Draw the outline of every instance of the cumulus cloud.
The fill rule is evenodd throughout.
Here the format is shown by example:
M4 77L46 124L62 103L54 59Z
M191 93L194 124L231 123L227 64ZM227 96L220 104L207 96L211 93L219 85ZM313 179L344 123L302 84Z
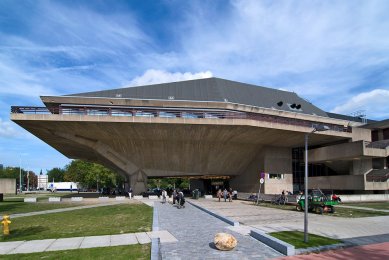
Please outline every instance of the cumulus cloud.
M12 126L11 122L7 121L3 121L1 117L0 120L0 137L13 137L17 136L17 132L13 126Z
M345 114L350 114L359 110L363 110L367 113L367 117L372 119L379 118L389 118L389 90L381 89L375 89L368 92L361 93L353 97L348 101L344 104L336 107L330 112Z
M134 78L127 86L133 86L148 85L162 83L182 81L189 80L207 78L213 77L212 72L208 71L195 73L187 72L183 73L179 72L174 72L174 73L162 70L149 69L142 75Z

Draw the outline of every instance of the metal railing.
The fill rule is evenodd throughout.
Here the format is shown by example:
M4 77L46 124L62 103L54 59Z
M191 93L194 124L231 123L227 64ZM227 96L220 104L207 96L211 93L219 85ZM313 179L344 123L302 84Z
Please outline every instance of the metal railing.
M366 181L369 182L387 182L389 178L389 169L381 169L379 170L373 170L370 172L366 174Z
M63 106L50 108L44 107L31 107L11 106L11 113L24 114L50 114L73 115L109 116L140 117L178 118L197 119L249 119L263 122L283 124L306 127L311 127L319 122L271 115L229 110L206 110L178 108L155 108L133 107L117 107L113 106L109 107L87 106ZM341 132L351 132L351 128L333 124L326 124L332 131Z
M364 143L366 148L370 148L383 149L387 149L385 148L389 147L389 140L381 140L379 141L370 142L366 141Z

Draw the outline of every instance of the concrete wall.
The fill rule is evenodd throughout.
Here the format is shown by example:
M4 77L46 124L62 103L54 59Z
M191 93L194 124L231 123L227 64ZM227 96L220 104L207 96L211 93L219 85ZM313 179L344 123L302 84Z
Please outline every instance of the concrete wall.
M309 189L319 188L321 189L344 190L364 190L364 175L341 175L339 176L325 176L313 177L309 177L308 184Z
M3 194L11 193L15 194L16 192L16 179L6 178L0 178L0 193L5 193Z
M261 171L266 173L265 182L262 186L261 193L272 194L280 194L284 190L293 191L292 168L292 154L290 148L274 147L268 146L266 147L261 147L254 159L242 174L233 178L230 182L231 186L236 188L238 192L257 193L260 186L259 180ZM268 179L269 173L283 174L284 178L282 179Z
M362 140L367 141L371 141L371 131L370 129L358 128L354 128L356 127L352 128L352 140L353 142Z
M372 159L370 158L368 159L357 159L352 161L350 172L351 175L362 175L366 173L372 169Z
M385 181L387 182L366 182L365 185L365 190L383 190L389 192L389 181Z
M389 201L389 194L365 194L347 195L340 195L336 194L341 198L342 202L354 202L373 201Z

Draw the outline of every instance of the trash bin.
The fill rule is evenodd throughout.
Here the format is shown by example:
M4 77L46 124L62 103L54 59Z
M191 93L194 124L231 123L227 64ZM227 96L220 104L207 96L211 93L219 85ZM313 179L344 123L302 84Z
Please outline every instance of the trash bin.
M199 199L199 189L198 191L197 189L193 191L192 194L192 199Z
M3 202L3 193L0 193L0 202Z

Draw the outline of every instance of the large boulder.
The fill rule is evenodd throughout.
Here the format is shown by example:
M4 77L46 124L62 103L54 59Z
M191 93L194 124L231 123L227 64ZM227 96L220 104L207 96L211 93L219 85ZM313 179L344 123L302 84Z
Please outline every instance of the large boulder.
M227 251L231 250L235 248L237 244L237 240L232 235L225 233L218 233L215 235L214 242L214 243L217 249L225 251Z

